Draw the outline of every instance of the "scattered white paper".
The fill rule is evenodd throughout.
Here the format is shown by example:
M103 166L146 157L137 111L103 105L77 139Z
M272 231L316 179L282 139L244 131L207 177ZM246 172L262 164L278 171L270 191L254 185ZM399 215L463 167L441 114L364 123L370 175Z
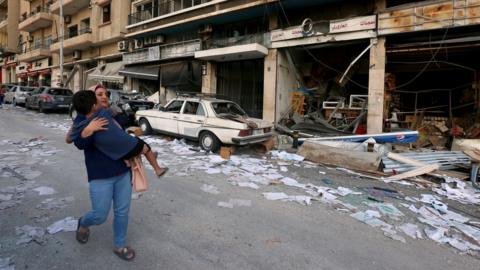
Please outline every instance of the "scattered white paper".
M49 195L55 194L55 190L52 188L44 186L39 187L34 189L33 190L38 192L40 196Z
M204 184L203 186L202 184L201 190L208 193L216 195L220 193L217 187L216 187L212 185L210 185Z
M76 231L76 230L78 226L78 220L73 217L67 217L63 219L58 221L57 221L48 227L47 226L47 231L49 234L53 234L57 233L61 231L67 232Z
M422 234L420 230L417 225L409 223L406 223L399 226L398 227L399 231L400 230L410 237L414 239L423 239Z

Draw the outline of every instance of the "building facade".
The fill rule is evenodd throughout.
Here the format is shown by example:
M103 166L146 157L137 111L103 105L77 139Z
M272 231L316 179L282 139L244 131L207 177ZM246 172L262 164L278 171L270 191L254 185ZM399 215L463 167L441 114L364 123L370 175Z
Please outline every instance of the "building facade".
M1 65L0 82L5 83L15 83L17 80L16 76L17 54L16 56L19 42L18 38L19 36L18 21L20 10L21 2L14 0L1 0L0 4L0 65Z
M237 102L252 116L279 123L293 114L314 114L322 110L328 120L339 125L362 125L371 133L378 133L399 126L398 122L411 122L421 113L451 119L477 111L480 97L478 89L478 43L480 0L430 0L422 1L400 0L372 0L364 1L342 0L157 0L63 0L64 20L60 20L59 0L0 0L0 43L2 47L2 81L36 85L58 85L62 83L74 90L87 88L99 81L110 87L149 94L158 93L158 100L164 103L180 92L211 93ZM60 74L60 49L63 39L64 73ZM351 123L361 115L360 121Z

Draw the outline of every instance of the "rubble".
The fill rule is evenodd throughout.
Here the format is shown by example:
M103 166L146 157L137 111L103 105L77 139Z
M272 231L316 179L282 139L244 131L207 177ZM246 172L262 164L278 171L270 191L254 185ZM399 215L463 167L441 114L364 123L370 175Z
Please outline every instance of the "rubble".
M29 242L34 241L37 243L43 246L46 242L45 235L45 230L39 227L36 227L28 225L23 225L25 226L19 226L15 227L15 234L20 237L16 243L18 245L31 243Z

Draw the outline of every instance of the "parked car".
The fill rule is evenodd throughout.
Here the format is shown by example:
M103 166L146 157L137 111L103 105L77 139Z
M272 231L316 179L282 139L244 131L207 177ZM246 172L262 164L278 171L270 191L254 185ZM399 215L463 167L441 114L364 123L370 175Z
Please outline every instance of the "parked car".
M35 89L31 96L27 98L26 103L26 109L37 109L41 112L44 112L48 110L68 110L70 106L72 100L73 92L69 89L64 88L48 87L40 87Z
M158 109L144 110L140 110L136 112L136 118L143 133L148 134L152 132L157 132L165 134L199 141L200 146L205 150L214 152L218 150L222 144L244 145L262 142L271 139L273 124L260 119L249 118L243 109L235 103L230 101L213 98L191 97L177 97L169 102L166 106Z
M123 113L127 116L128 120L128 125L135 125L135 111L142 110L151 109L155 106L154 102L146 100L146 99L142 94L138 93L130 93L119 90L113 89L107 89L107 93L109 97L111 107L119 112ZM73 119L76 117L76 113L72 106L70 106L70 115Z
M14 105L14 106L19 105L24 105L25 103L26 97L28 97L34 89L33 87L21 86L13 86L5 93L4 102L6 103L10 103Z

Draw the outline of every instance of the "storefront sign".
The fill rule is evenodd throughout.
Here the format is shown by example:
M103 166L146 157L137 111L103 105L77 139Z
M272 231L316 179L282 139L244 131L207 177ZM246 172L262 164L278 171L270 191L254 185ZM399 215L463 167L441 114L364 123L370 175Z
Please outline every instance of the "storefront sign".
M330 33L338 33L358 31L367 30L371 30L376 28L376 15L372 15L370 16L358 17L350 19L339 20L335 20L330 22Z
M292 39L301 38L305 36L303 30L301 26L298 26L283 30L276 30L271 32L271 40L272 42L285 40Z
M49 59L47 58L39 60L38 60L33 63L32 68L31 70L34 71L42 70L48 68L49 64Z

